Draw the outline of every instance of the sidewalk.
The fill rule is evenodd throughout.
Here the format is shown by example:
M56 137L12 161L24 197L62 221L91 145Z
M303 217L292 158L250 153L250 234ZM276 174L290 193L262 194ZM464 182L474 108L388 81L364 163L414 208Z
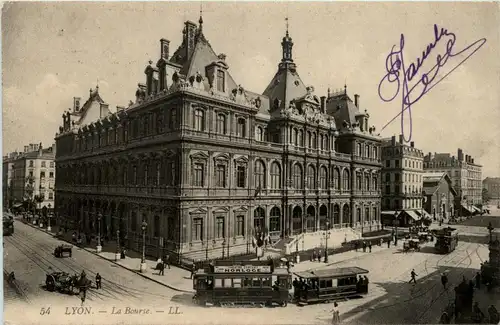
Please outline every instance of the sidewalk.
M193 293L193 283L190 277L190 272L184 269L172 265L164 271L165 275L161 276L155 269L157 261L150 258L146 257L146 263L148 267L145 273L140 272L141 257L139 253L128 250L126 258L115 261L116 241L110 241L103 244L101 253L97 253L95 242L88 245L85 242L80 248L85 250L99 257L130 271L135 273L144 278L149 279L159 284L167 287L173 290L181 292ZM43 231L58 239L73 244L71 236L73 231L69 231L61 237L56 236L59 226L53 226L49 233L46 228L41 228L31 223L25 223L26 224L38 230ZM24 221L18 218L17 220L24 223Z
M157 262L149 258L145 258L148 268L146 273L139 273L141 258L137 252L131 251L127 251L127 258L115 261L116 243L112 241L104 243L102 253L96 254L95 242L88 245L85 244L82 248L91 253L109 261L141 276L176 291L182 292L193 293L193 283L190 277L190 271L172 265L170 269L166 268L164 276L160 276L158 271L154 270ZM328 259L328 263L324 263L324 257L320 260L322 262L306 260L294 265L291 269L292 273L319 269L332 266L347 261L358 259L369 254L374 254L386 250L397 250L402 245L396 246L392 245L389 249L385 243L381 247L377 246L372 246L372 252L363 252L361 248L356 252L355 250L329 255ZM68 231L62 238L55 236L58 230L57 226L52 227L50 234L46 229L27 223L32 227L48 233L54 237L72 244L71 237L72 232ZM21 219L16 220L23 222Z

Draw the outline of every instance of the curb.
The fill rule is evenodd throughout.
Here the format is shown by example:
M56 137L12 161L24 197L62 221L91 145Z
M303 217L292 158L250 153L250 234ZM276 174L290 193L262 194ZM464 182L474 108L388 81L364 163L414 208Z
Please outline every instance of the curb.
M172 290L179 292L190 293L194 293L194 291L181 289L167 284L153 278L147 276L135 270L102 256L95 252L87 248L83 247L78 247L77 247L86 251L100 258L119 266L124 269L134 273L144 278L152 281L156 283L164 286ZM46 229L36 226L31 223L24 223L22 220L21 222L32 227L33 228L44 232L59 240L69 243L73 245L74 244L65 239L60 238L53 234L54 233L49 233Z

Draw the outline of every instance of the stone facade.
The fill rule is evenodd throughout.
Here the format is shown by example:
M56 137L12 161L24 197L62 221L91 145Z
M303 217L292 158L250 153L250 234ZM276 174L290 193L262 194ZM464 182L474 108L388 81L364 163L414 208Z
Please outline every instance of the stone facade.
M489 204L493 204L497 205L500 204L500 177L488 177L483 180L483 188L485 188L488 192L488 193L490 200Z
M482 205L482 166L476 163L472 157L468 155L464 155L462 149L459 148L457 152L457 157L452 156L448 153L430 153L424 157L424 168L425 172L443 172L447 173L451 180L453 186L457 193L455 205L457 209L461 205L470 207L476 205Z
M397 142L395 135L389 139L384 139L382 147L382 210L420 210L422 207L422 193L423 155L422 150L415 148L413 141L409 145L404 143L402 134Z
M430 214L434 218L449 218L454 216L455 214L454 204L457 193L453 187L452 182L447 173L441 172L428 172L423 174L423 192L426 198L424 205L424 210Z
M38 209L54 207L54 200L55 192L54 188L55 182L55 145L48 148L43 148L41 143L39 144L30 144L24 147L24 152L14 152L3 157L3 196L5 207L17 207L27 200L32 199L36 196L42 195L44 200L36 205ZM28 178L32 178L32 184L29 184ZM32 191L28 191L28 187L32 187Z
M186 21L183 42L170 58L169 41L162 39L160 43L160 59L155 67L151 63L145 68L146 84L139 84L135 101L126 108L118 108L116 113L101 112L99 120L87 123L80 120L88 111L102 108L103 101L93 90L83 108L65 113L63 123L56 137L58 170L56 206L60 214L83 231L96 232L97 216L102 215L100 230L112 238L117 232L130 248L139 250L142 243L141 221L146 221L145 231L147 248L154 255L163 250L195 259L206 259L253 251L251 245L257 233L263 233L273 242L304 231L315 231L325 227L328 220L330 227L357 227L378 225L380 218L380 138L374 134L375 128L368 125L369 115L359 109L359 95L353 102L347 94L347 88L318 98L312 86L305 87L298 75L292 56L292 40L287 31L282 43L283 57L276 74L262 95L253 93L236 84L229 73L224 53L217 56L203 34L201 17L199 26Z

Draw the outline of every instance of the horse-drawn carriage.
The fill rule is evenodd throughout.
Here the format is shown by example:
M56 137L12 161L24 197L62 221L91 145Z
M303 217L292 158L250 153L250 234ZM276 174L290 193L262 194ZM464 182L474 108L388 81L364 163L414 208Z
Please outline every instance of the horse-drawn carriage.
M425 243L433 240L433 237L431 233L427 231L420 231L422 232L418 232L417 234L419 241Z
M64 255L64 253L68 253L70 258L71 256L72 258L72 246L70 245L65 244L61 244L54 249L54 256L57 257L63 257Z
M53 272L46 275L46 280L45 285L47 290L52 292L57 291L62 293L73 294L76 287L80 291L89 289L91 286L91 281L85 278L79 278L76 274L72 276L65 272Z
M406 240L405 240L403 244L403 251L406 252L411 251L409 250L420 251L420 241L419 239L411 238Z

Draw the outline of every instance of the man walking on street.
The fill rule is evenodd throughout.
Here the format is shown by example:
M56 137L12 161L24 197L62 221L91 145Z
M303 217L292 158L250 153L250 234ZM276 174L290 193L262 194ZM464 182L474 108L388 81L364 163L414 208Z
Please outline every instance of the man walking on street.
M159 266L158 264L159 270L159 275L163 276L164 275L165 263L164 261L160 261Z
M411 274L411 280L408 282L410 283L414 282L412 283L416 284L416 278L417 274L416 274L414 269L412 269Z
M370 242L372 241L368 242L368 246L370 254L372 251L372 242Z
M448 280L448 279L445 273L443 273L441 277L441 281L444 289L445 291L447 286Z
M170 269L170 265L169 261L170 259L168 253L166 256L165 254L164 260L165 266L169 268L167 269Z
M101 283L102 279L99 273L97 273L96 276L96 289L101 289L102 287Z
M195 274L196 270L196 265L194 261L192 264L190 279L192 279L194 274Z

